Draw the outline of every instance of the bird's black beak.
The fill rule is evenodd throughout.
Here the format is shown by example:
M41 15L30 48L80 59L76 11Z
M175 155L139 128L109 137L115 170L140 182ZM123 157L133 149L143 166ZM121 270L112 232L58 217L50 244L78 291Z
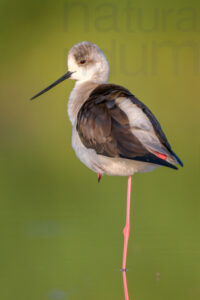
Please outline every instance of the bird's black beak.
M40 92L38 93L29 100L32 100L36 98L46 92L51 89L58 84L67 79L71 77L69 76L71 76L73 72L68 71L66 74L65 74L60 78L49 86Z

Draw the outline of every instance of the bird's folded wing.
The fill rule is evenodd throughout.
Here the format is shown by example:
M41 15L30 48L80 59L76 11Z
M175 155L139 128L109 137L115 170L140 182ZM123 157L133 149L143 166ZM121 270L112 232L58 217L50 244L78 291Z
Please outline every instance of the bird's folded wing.
M119 86L107 84L103 84L96 88L91 94L88 99L83 105L79 112L77 120L77 130L81 140L85 147L94 149L98 155L99 154L111 157L122 157L128 159L132 159L155 163L157 164L170 166L177 163L170 146L157 120L151 112L143 103L138 100L127 90Z

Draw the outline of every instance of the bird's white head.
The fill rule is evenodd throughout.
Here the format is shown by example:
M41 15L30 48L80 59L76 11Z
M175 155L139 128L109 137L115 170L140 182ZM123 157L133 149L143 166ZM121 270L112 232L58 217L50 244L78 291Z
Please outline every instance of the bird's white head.
M83 41L73 46L70 50L68 56L68 72L65 74L52 84L31 98L31 101L51 89L58 84L63 81L69 78L76 80L79 82L90 81L97 83L106 83L108 79L109 73L109 65L107 60L104 54L98 47L98 46L89 42Z
M98 46L87 41L83 41L73 46L70 50L68 56L68 70L72 73L70 78L79 81L88 81L88 80L96 82L101 83L107 82L109 74L109 65L105 55L99 48Z

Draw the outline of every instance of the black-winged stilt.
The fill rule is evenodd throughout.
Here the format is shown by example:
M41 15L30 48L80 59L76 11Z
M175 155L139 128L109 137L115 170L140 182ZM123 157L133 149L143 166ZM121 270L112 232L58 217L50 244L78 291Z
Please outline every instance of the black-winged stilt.
M124 235L124 243L122 269L125 296L125 300L129 300L126 276L126 263L127 251L130 228L130 215L131 181L133 174L139 172L148 172L159 166L166 166L177 170L176 164L183 166L182 162L172 150L170 145L159 123L151 111L128 90L121 86L113 84L108 84L109 67L108 62L103 52L94 44L85 41L73 46L69 52L68 57L68 72L54 83L30 99L32 100L54 87L54 86L68 78L76 80L76 84L70 95L68 106L68 113L72 126L72 145L78 157L84 164L98 175L98 181L100 181L102 175L121 176L128 176L127 206L126 217L126 224L123 231Z

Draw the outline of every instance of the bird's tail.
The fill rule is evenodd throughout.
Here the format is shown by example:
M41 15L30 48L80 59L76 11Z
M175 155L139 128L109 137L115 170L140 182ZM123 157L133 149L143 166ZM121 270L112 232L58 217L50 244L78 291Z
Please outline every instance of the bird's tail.
M174 159L176 164L179 164L182 168L183 166L183 164L180 158L172 151L171 150L172 154L172 155Z

